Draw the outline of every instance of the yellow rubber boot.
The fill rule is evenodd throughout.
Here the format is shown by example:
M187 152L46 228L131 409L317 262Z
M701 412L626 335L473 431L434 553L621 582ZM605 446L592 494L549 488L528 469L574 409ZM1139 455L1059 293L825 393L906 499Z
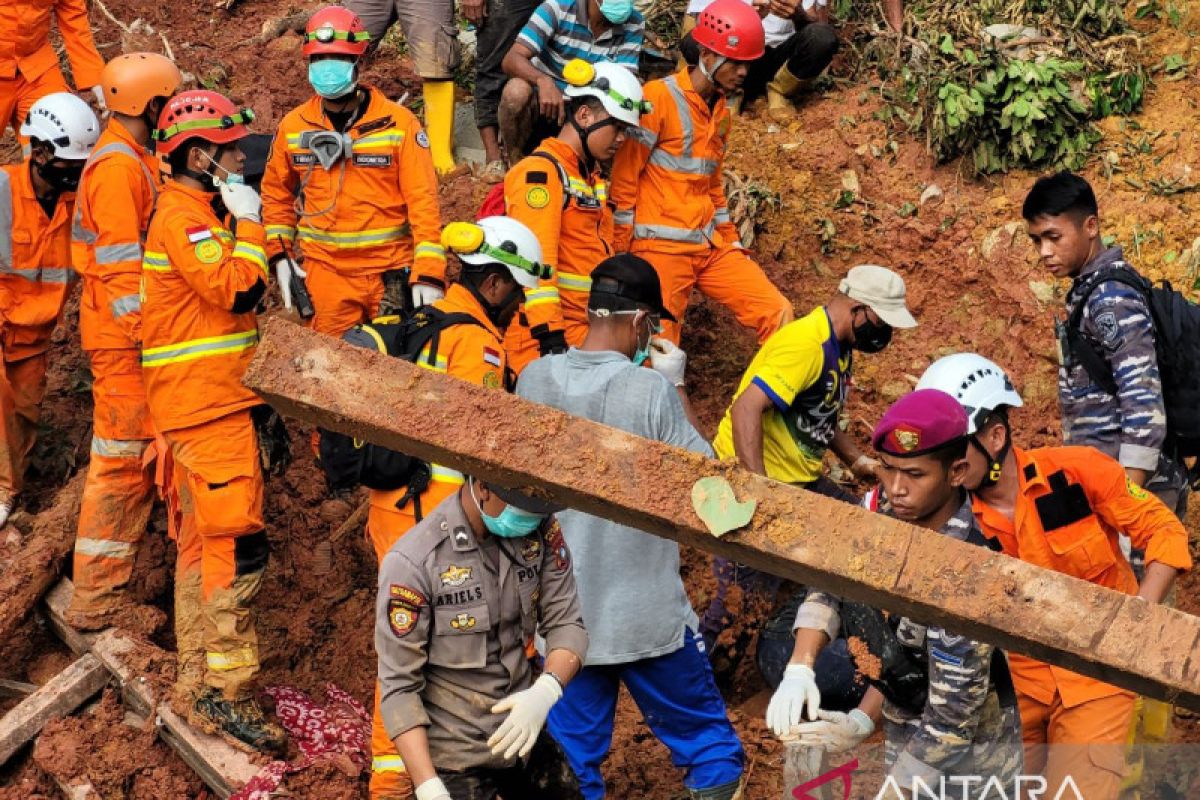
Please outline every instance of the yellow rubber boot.
M768 108L768 114L774 119L781 122L790 120L795 111L793 100L811 84L811 80L796 77L785 65L781 66L772 79L766 86L766 93Z
M439 174L445 174L455 169L452 147L455 102L453 80L425 80L423 88L425 111L426 131L430 144L430 149L434 167Z

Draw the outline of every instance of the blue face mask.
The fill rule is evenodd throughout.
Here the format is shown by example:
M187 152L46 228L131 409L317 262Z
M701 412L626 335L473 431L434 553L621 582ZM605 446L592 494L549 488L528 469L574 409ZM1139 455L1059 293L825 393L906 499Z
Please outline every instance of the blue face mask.
M535 532L545 519L544 516L525 511L508 504L498 516L489 515L485 512L474 491L474 482L472 481L470 488L471 495L476 504L486 528L494 535L503 538L522 538Z
M633 8L633 0L603 0L600 6L600 10L602 14L610 23L617 24L622 24L626 22L631 15Z
M328 58L318 61L310 62L308 69L308 78L311 86L322 97L328 99L338 99L351 93L355 88L355 82L354 78L355 66L354 62Z
M645 347L639 347L632 356L632 362L634 366L641 366L650 358L650 345L654 332L654 328L652 327L647 337Z

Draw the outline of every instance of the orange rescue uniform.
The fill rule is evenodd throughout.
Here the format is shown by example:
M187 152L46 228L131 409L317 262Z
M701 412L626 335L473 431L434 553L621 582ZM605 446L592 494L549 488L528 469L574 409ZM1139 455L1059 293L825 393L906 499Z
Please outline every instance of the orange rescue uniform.
M502 342L503 338L473 294L461 284L453 284L443 299L435 302L433 306L447 313L467 313L481 324L460 324L449 327L441 332L436 358L431 358L428 346L417 362L419 366L456 377L474 384L495 388L504 388L506 384L507 361ZM417 523L416 508L418 504L423 516L464 485L464 475L455 470L433 463L429 487L415 500L410 500L401 508L396 507L408 490L370 491L367 532L380 562L396 541ZM387 733L380 712L377 683L372 731L372 771L370 787L371 798L389 797L410 791L410 782L399 754Z
M227 699L240 699L248 693L247 684L259 669L258 649L250 603L260 587L269 552L262 514L263 477L250 409L262 402L240 382L259 339L253 305L266 289L267 273L263 226L250 220L239 220L237 239L212 212L212 194L170 181L161 193L147 236L143 261L142 322L142 362L148 406L155 428L163 434L170 449L182 512L176 582L176 625L182 683L197 691L200 672L206 685L221 689Z
M70 224L75 194L65 193L58 196L52 216L48 216L35 194L29 161L0 168L0 347L3 351L4 371L0 378L0 499L10 499L21 490L29 457L36 440L41 403L46 385L47 352L64 303L76 277L70 265Z
M76 86L83 89L99 85L104 63L95 46L89 24L86 0L5 0L0 6L0 29L5 33L0 39L0 135L8 124L16 131L24 120L31 106L40 98L50 93L70 91L59 68L58 59L50 40L50 21L53 14L64 43Z
M525 303L505 335L505 345L513 371L517 374L531 361L540 356L538 334L562 332L568 345L579 346L588 330L587 306L591 285L590 272L612 253L613 217L607 202L607 184L598 165L586 176L583 161L563 140L554 137L544 140L534 154L522 160L507 173L504 184L506 215L523 223L535 233L542 248L543 260L554 268L554 275L526 293Z
M79 187L72 239L72 256L76 271L84 278L80 307L81 343L90 360L93 378L94 423L90 458L75 546L73 611L97 613L122 604L154 501L154 480L143 460L154 434L146 401L141 365L141 305L142 247L160 184L158 160L137 142L119 121L111 118L89 160Z
M728 211L721 174L732 116L723 97L712 106L694 89L687 68L665 78L646 83L643 97L652 104L652 110L641 117L640 126L630 129L631 139L618 151L612 167L612 195L615 206L615 250L640 255L654 266L660 277L666 306L680 323L663 322L664 336L678 344L681 325L693 287L730 309L742 325L756 331L760 344L794 316L792 307L744 250Z
M368 96L366 110L345 135L336 133L317 96L285 115L275 136L262 184L263 216L266 227L268 256L272 260L285 252L283 243L303 259L315 313L312 329L336 335L377 316L384 291L382 273L411 266L411 281L445 287L445 252L441 244L437 180L426 134L413 114L372 87L362 86ZM327 170L320 165L311 145L312 137L325 132L343 136L343 155Z
M985 534L999 541L1006 555L1128 594L1138 594L1138 582L1118 543L1119 532L1129 535L1134 547L1145 549L1147 565L1155 561L1183 571L1192 567L1186 530L1168 507L1127 479L1121 464L1089 447L1058 447L1026 451L1015 447L1019 484L1013 520L975 497L974 512ZM1012 652L1009 662L1020 707L1028 773L1046 775L1051 795L1066 777L1071 776L1084 796L1101 800L1117 797L1124 768L1124 746L1134 709L1135 695L1123 689Z

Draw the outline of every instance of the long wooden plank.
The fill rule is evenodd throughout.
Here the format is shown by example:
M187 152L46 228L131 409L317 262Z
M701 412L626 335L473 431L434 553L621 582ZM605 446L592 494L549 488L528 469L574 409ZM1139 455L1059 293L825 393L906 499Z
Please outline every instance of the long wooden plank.
M265 323L263 339L243 382L283 413L507 485L526 486L567 505L736 560L767 572L954 630L1161 699L1200 711L1200 619L1081 581L776 482L741 469L464 382L315 333L277 318ZM709 535L691 507L691 487L698 478L725 475L741 499L757 499L757 515L745 530L718 540Z
M0 696L17 697L26 697L36 691L39 687L34 684L24 682L5 679L0 679Z
M4 763L25 744L38 735L45 724L54 718L69 715L104 686L109 681L109 675L103 664L94 656L86 653L7 713L0 721L0 766Z
M65 614L72 600L74 589L72 581L63 577L46 595L44 599L45 616L51 628L76 656L89 651L96 638L95 634L81 632L66 623Z
M111 629L100 634L93 645L92 651L120 682L126 704L136 713L146 717L155 712L159 736L194 770L216 795L224 800L254 776L258 770L245 753L235 748L219 737L205 734L195 729L172 710L166 702L161 702L155 697L152 687L143 677L136 674L124 657L133 648L133 643L117 630Z

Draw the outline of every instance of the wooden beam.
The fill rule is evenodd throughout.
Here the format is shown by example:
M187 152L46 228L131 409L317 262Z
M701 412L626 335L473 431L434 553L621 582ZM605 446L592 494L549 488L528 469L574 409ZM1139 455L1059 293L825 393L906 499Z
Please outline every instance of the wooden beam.
M17 697L26 697L36 691L39 687L34 684L24 682L5 679L0 679L0 696Z
M7 713L0 721L0 766L4 763L25 744L38 735L45 724L54 718L69 715L104 686L109 681L109 675L103 664L94 656L86 653Z
M285 414L510 486L532 486L540 494L576 508L812 586L990 642L1156 698L1200 711L1200 619L1048 570L753 474L731 463L722 463L461 381L324 336L277 318L268 320L244 383ZM714 475L726 476L740 499L754 498L759 505L754 519L745 530L714 540L691 508L691 487L698 478Z
M80 632L66 622L65 615L73 597L74 589L72 581L63 577L44 597L44 612L49 625L56 634L68 647L77 656L89 651L96 638L96 634Z

